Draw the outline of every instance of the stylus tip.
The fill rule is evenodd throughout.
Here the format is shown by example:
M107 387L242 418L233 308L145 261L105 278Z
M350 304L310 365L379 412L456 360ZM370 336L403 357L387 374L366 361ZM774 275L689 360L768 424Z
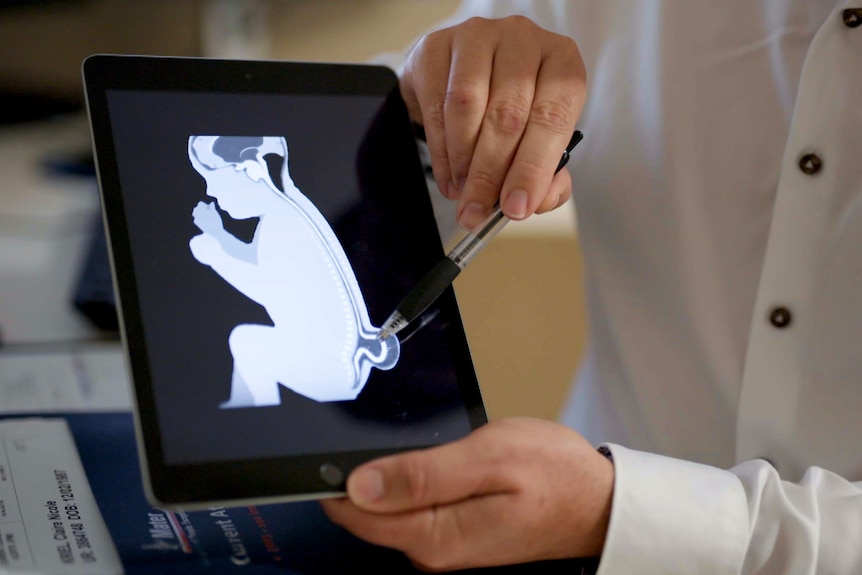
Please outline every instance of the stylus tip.
M385 321L377 336L377 340L384 340L395 334L408 325L408 321L400 312L396 311Z

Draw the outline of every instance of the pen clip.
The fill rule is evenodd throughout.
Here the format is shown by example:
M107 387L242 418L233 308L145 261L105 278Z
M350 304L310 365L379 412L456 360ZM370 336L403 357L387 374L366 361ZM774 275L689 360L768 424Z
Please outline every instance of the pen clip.
M575 130L569 142L564 151L555 171L555 174L561 170L569 161L571 153L577 144L583 139L583 135L581 131Z

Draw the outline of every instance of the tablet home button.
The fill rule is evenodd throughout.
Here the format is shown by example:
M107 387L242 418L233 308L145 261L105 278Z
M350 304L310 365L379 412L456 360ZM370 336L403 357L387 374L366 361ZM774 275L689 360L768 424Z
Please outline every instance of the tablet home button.
M337 466L330 463L325 463L320 466L319 471L320 476L323 481L328 484L335 487L341 486L344 480L344 472Z

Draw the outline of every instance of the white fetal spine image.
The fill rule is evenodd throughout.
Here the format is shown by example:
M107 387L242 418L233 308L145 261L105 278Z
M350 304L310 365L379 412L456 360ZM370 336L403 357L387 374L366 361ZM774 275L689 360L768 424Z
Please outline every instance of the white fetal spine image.
M190 136L187 153L193 166L207 182L207 193L215 202L200 201L192 211L193 222L202 232L190 239L189 246L195 259L211 268L237 290L266 309L274 325L240 324L229 335L229 346L234 360L230 397L221 408L272 406L280 403L279 384L318 402L354 400L365 386L373 367L388 371L398 362L401 346L395 337L377 340L378 329L371 324L360 287L342 247L326 219L293 182L289 174L287 141L280 137ZM259 218L251 243L246 243L227 231L216 206L236 220Z

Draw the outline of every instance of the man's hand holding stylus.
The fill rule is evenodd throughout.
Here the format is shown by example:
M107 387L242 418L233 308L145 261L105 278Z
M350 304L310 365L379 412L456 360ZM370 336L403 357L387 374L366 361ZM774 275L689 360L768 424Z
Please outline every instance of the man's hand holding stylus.
M418 567L435 571L508 564L549 559L600 556L609 520L614 476L613 464L574 431L558 424L538 419L512 418L489 423L462 440L430 449L383 458L358 467L347 480L348 498L322 501L324 509L331 519L369 542L402 550Z
M561 152L569 141L586 96L586 73L576 44L569 38L543 30L524 17L515 16L499 20L471 19L459 25L429 34L418 43L409 56L401 77L401 90L413 119L424 126L436 182L445 196L458 202L456 217L463 227L470 229L483 220L499 199L505 215L514 220L551 210L565 203L571 194L571 178L565 170L553 175Z

